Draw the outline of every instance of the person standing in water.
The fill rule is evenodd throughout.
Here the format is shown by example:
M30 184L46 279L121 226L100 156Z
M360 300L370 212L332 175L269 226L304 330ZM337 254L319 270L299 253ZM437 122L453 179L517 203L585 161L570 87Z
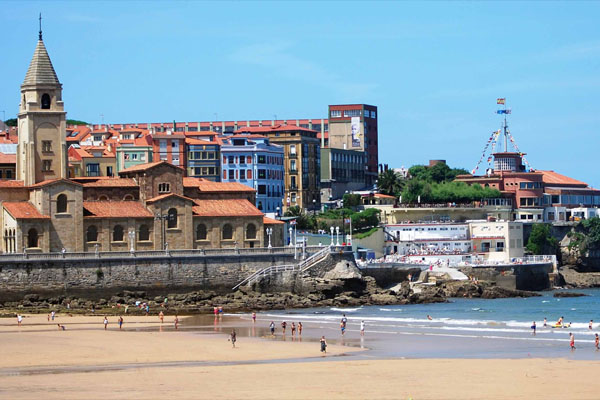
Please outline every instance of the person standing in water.
M298 322L298 332L301 337L302 334L302 330L303 326L301 322Z
M590 320L589 325L589 330L592 330L593 328L593 320Z
M256 312L253 312L252 315L252 320L254 324L256 321Z
M322 353L326 353L326 349L327 345L325 338L325 336L321 336L323 337L320 340L320 350Z
M548 327L547 326L547 318L544 318L543 325L544 328Z
M572 333L568 334L570 335L570 346L571 350L575 350L574 334Z
M537 322L533 321L531 327L533 336L534 335L536 335L536 323Z
M600 348L600 338L597 332L595 335L595 346L596 350L599 350Z
M294 322L292 322L291 325L291 335L294 336L296 331L296 327Z
M365 324L364 320L362 320L360 326L360 332L361 336L364 336L365 330Z
M164 321L164 314L162 310L161 310L159 314L159 318L161 322L161 325Z
M270 326L271 336L274 336L275 329L275 325L273 321L271 321Z

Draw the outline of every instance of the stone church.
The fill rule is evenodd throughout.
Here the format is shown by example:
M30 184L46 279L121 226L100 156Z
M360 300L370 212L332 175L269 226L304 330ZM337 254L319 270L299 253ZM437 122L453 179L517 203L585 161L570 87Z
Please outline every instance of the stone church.
M118 178L89 178L67 179L68 161L66 142L66 114L62 97L62 88L43 42L41 33L21 90L18 123L17 173L16 180L0 181L2 251L6 253L35 252L77 252L186 249L236 247L240 248L261 247L265 245L265 225L277 225L282 223L267 219L255 206L255 190L239 183L215 183L196 178L187 178L183 169L163 161L139 165L121 171ZM274 239L274 244L284 241Z

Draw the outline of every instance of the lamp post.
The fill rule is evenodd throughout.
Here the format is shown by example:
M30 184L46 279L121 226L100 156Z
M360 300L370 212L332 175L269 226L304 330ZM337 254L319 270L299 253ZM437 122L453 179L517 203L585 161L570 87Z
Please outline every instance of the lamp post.
M293 244L293 228L290 226L288 230L289 232L289 246L291 247Z
M280 208L278 205L276 208L276 219L279 219L280 215Z
M335 227L336 233L336 246L340 246L339 239L339 234L340 230L339 226L337 226Z
M128 234L130 241L130 252L133 253L135 252L134 244L135 242L135 231L134 229L130 229L128 233Z
M166 231L165 220L169 220L169 214L162 214L162 212L158 213L156 213L154 219L156 220L160 220L161 222L162 243L162 250L167 250L166 243Z
M268 248L271 249L272 247L271 242L272 228L268 228L267 227L266 232L268 236Z
M331 242L330 246L333 246L334 244L334 232L335 228L332 226L330 227L331 237Z
M312 202L313 208L313 217L316 213L316 199L313 198Z

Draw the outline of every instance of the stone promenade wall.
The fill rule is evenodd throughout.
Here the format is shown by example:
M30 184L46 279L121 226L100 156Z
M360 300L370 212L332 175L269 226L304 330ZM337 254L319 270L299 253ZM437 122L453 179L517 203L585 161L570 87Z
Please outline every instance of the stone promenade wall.
M253 272L270 265L295 264L293 253L273 255L258 254L252 255L189 256L171 256L140 258L134 257L118 259L64 260L59 259L48 261L29 260L5 261L0 264L0 301L19 300L25 294L31 293L58 294L71 294L93 298L99 298L126 289L162 293L167 289L174 292L188 290L212 290L218 293L230 292L233 287Z

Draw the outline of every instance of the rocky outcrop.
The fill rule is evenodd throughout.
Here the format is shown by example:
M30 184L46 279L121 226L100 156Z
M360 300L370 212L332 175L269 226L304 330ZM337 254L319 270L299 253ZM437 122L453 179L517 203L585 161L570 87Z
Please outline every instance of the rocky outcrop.
M470 281L452 281L443 283L441 287L445 296L451 298L455 298L460 297L465 298L481 298L490 299L503 298L540 296L540 294L534 292L509 289L497 286L490 282L484 281L480 282Z
M583 297L587 295L583 293L570 292L566 292L563 291L559 292L555 292L552 297L559 298L578 297Z
M580 272L581 270L576 266L572 265L568 265L560 268L559 273L562 286L569 288L593 288L600 287L600 272Z

